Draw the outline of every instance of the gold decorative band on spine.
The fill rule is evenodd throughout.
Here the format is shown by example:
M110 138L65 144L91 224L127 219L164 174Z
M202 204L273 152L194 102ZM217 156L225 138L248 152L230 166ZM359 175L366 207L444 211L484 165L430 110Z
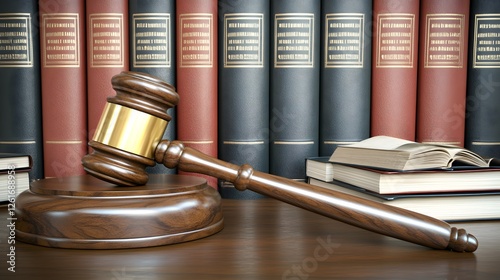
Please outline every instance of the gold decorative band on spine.
M168 122L165 120L143 112L113 103L106 103L106 105L93 138L94 141L126 151L134 154L149 158L154 158L154 150L162 138Z

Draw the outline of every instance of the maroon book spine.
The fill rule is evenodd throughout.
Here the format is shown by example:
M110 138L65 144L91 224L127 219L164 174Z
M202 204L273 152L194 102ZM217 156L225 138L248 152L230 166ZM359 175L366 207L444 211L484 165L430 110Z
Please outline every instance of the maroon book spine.
M371 131L371 136L386 135L414 141L416 125L416 107L418 56L419 0L373 0L373 16L374 22L373 26L372 79Z
M217 0L177 0L176 5L177 27L176 37L177 47L177 91L180 96L180 101L177 107L177 136L184 144L211 156L217 157L217 107L217 4ZM201 175L195 175L205 177L209 185L215 188L217 187L217 178Z
M467 56L470 0L422 0L421 11L421 21L418 92L417 127L417 141L422 142L450 144L464 146L467 67Z
M122 71L127 71L129 68L128 23L128 0L86 0L87 40L87 80L88 90L87 94L88 114L88 131L89 139L92 139L94 133L106 103L106 98L116 94L111 85L111 78Z
M41 96L42 102L44 177L61 177L85 174L80 160L87 152L86 74L85 19L85 5L83 0L64 0L58 1L58 5L52 5L53 0L39 0L41 67Z

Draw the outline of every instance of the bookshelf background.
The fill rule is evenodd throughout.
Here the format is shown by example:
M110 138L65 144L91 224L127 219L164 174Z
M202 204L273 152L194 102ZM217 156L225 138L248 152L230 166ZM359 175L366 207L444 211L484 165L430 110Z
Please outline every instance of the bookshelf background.
M182 105L184 114L203 119L211 114L209 136L194 135L212 145L211 154L237 164L249 163L259 170L299 180L305 180L305 157L329 156L336 145L354 142L382 133L397 137L404 130L409 130L409 140L417 140L417 127L423 125L427 118L420 118L419 113L445 124L430 127L430 136L425 141L446 142L447 128L460 131L458 144L486 156L500 157L500 118L496 112L500 105L500 13L500 2L493 0L471 0L456 2L457 10L453 10L449 0L392 1L384 0L323 0L310 2L312 9L298 11L295 3L277 0L267 1L199 1L211 4L211 11L189 10L200 5L188 5L179 11L179 0L104 0L12 1L0 0L0 102L1 106L0 152L30 153L35 163L30 179L81 174L81 167L75 164L86 151L85 144L92 135L87 118L99 118L101 99L113 94L109 78L120 71L132 70L152 73L183 90L198 80L207 83L197 91L213 87L215 92L192 99ZM442 59L435 71L461 71L461 76L440 80L440 88L455 86L461 81L463 94L457 94L436 116L418 110L417 95L419 83L410 95L393 97L373 95L375 87L388 91L392 88L411 88L415 80L424 77L418 71L429 70L423 60L427 49L435 52L433 57ZM190 121L179 121L174 111L174 123L165 134L165 138L176 138L188 131L198 131ZM47 147L48 131L73 131L58 139L66 146L79 146L75 149ZM278 156L270 151L272 146L284 144L280 135L291 135L296 142ZM69 14L80 21L66 25L46 25L43 14L67 20ZM402 120L402 113L412 115L395 130L374 129L374 121L388 126ZM56 96L60 103L50 101L48 107L42 105L45 96ZM191 76L180 73L187 71L205 71L203 75ZM296 105L285 107L284 94L293 93L288 101ZM272 87L281 87L283 92L272 98ZM179 25L183 15L189 15L192 22ZM428 95L438 99L443 90L433 90ZM298 127L307 127L309 136L298 133ZM462 55L460 64L448 65L458 55ZM78 63L69 66L70 55L76 55ZM226 149L225 144L233 140L240 145ZM428 13L421 10L433 5L437 11ZM30 63L22 64L23 54L30 57ZM412 77L401 74L411 68L414 73ZM224 182L211 181L212 187L220 187ZM206 25L199 20L211 19L213 25ZM431 21L435 29L428 31L426 23ZM28 140L33 146L14 143ZM99 91L99 98L89 94L93 90ZM80 73L78 83L71 71ZM412 4L413 10L405 9L404 4ZM298 147L305 142L308 152ZM53 172L53 165L65 172ZM174 172L161 168L153 172ZM48 58L52 58L53 65L47 67ZM427 38L437 45L426 44ZM303 88L306 81L313 86ZM63 151L59 156L52 150Z

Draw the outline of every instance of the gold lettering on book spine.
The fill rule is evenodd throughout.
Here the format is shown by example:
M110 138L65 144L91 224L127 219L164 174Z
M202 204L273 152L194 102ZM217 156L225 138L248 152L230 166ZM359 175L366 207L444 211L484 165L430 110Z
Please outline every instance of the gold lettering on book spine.
M101 14L91 14L89 17L89 22L88 27L92 35L89 43L90 47L89 51L91 67L123 67L125 58L124 49L125 43L123 15L114 13L105 13Z
M192 67L211 68L214 64L214 47L212 43L214 34L213 15L204 13L194 13L192 14L180 14L178 22L178 31L180 36L178 44L179 46L178 53L180 53L180 62L179 66L182 68L187 67Z
M364 14L348 13L334 13L325 15L324 36L324 62L325 68L359 68L363 67L364 61L364 49L365 45L364 36L364 25L365 19Z
M376 44L376 68L413 68L416 49L414 48L416 36L415 25L415 14L410 14L390 13L388 14L379 14L377 18L377 39L374 43Z
M4 13L0 15L0 67L33 67L33 44L31 26L31 15L28 13Z
M53 14L43 14L42 17L41 34L42 38L41 42L42 46L42 57L43 67L80 67L80 61L81 57L80 52L80 36L82 36L79 32L80 28L79 23L79 15L76 13L57 13Z
M171 19L170 14L164 13L140 13L132 15L132 28L131 32L132 40L132 59L133 67L140 68L169 68L172 64L172 48Z
M426 17L425 35L424 62L424 67L429 68L464 68L464 62L465 28L465 15L461 14L428 14Z
M474 68L500 68L500 14L476 14L474 20L474 33L472 64Z
M260 13L236 13L232 14L224 14L224 37L223 46L224 68L262 68L264 61L264 27L264 15Z
M315 31L314 20L314 14L306 13L286 13L282 14L276 14L274 20L274 68L310 68L314 67L314 50L316 42L314 35Z

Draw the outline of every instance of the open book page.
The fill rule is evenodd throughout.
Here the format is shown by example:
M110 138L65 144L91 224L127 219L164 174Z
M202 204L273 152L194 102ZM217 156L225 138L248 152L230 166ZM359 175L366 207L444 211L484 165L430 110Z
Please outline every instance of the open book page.
M333 162L358 165L399 170L411 170L441 168L449 168L456 165L465 165L483 167L488 167L488 163L478 155L469 150L457 146L420 143L387 136L375 136L351 145L343 146L338 147L332 155L329 161Z
M404 145L411 143L416 143L411 141L387 136L375 136L365 140L349 145L349 147L358 148L372 149L385 150L395 150Z
M412 154L411 158L424 157L428 158L429 161L433 159L441 158L440 161L443 162L446 158L448 161L448 165L445 167L450 167L456 161L471 165L482 167L487 167L488 163L479 155L471 151L457 146L447 145L438 145L419 143L409 143L411 144L406 144L397 149L407 151Z
M468 150L462 150L455 155L454 160L455 161L462 162L467 164L474 165L480 167L489 167L490 165L490 160L486 160L484 159L480 156Z

